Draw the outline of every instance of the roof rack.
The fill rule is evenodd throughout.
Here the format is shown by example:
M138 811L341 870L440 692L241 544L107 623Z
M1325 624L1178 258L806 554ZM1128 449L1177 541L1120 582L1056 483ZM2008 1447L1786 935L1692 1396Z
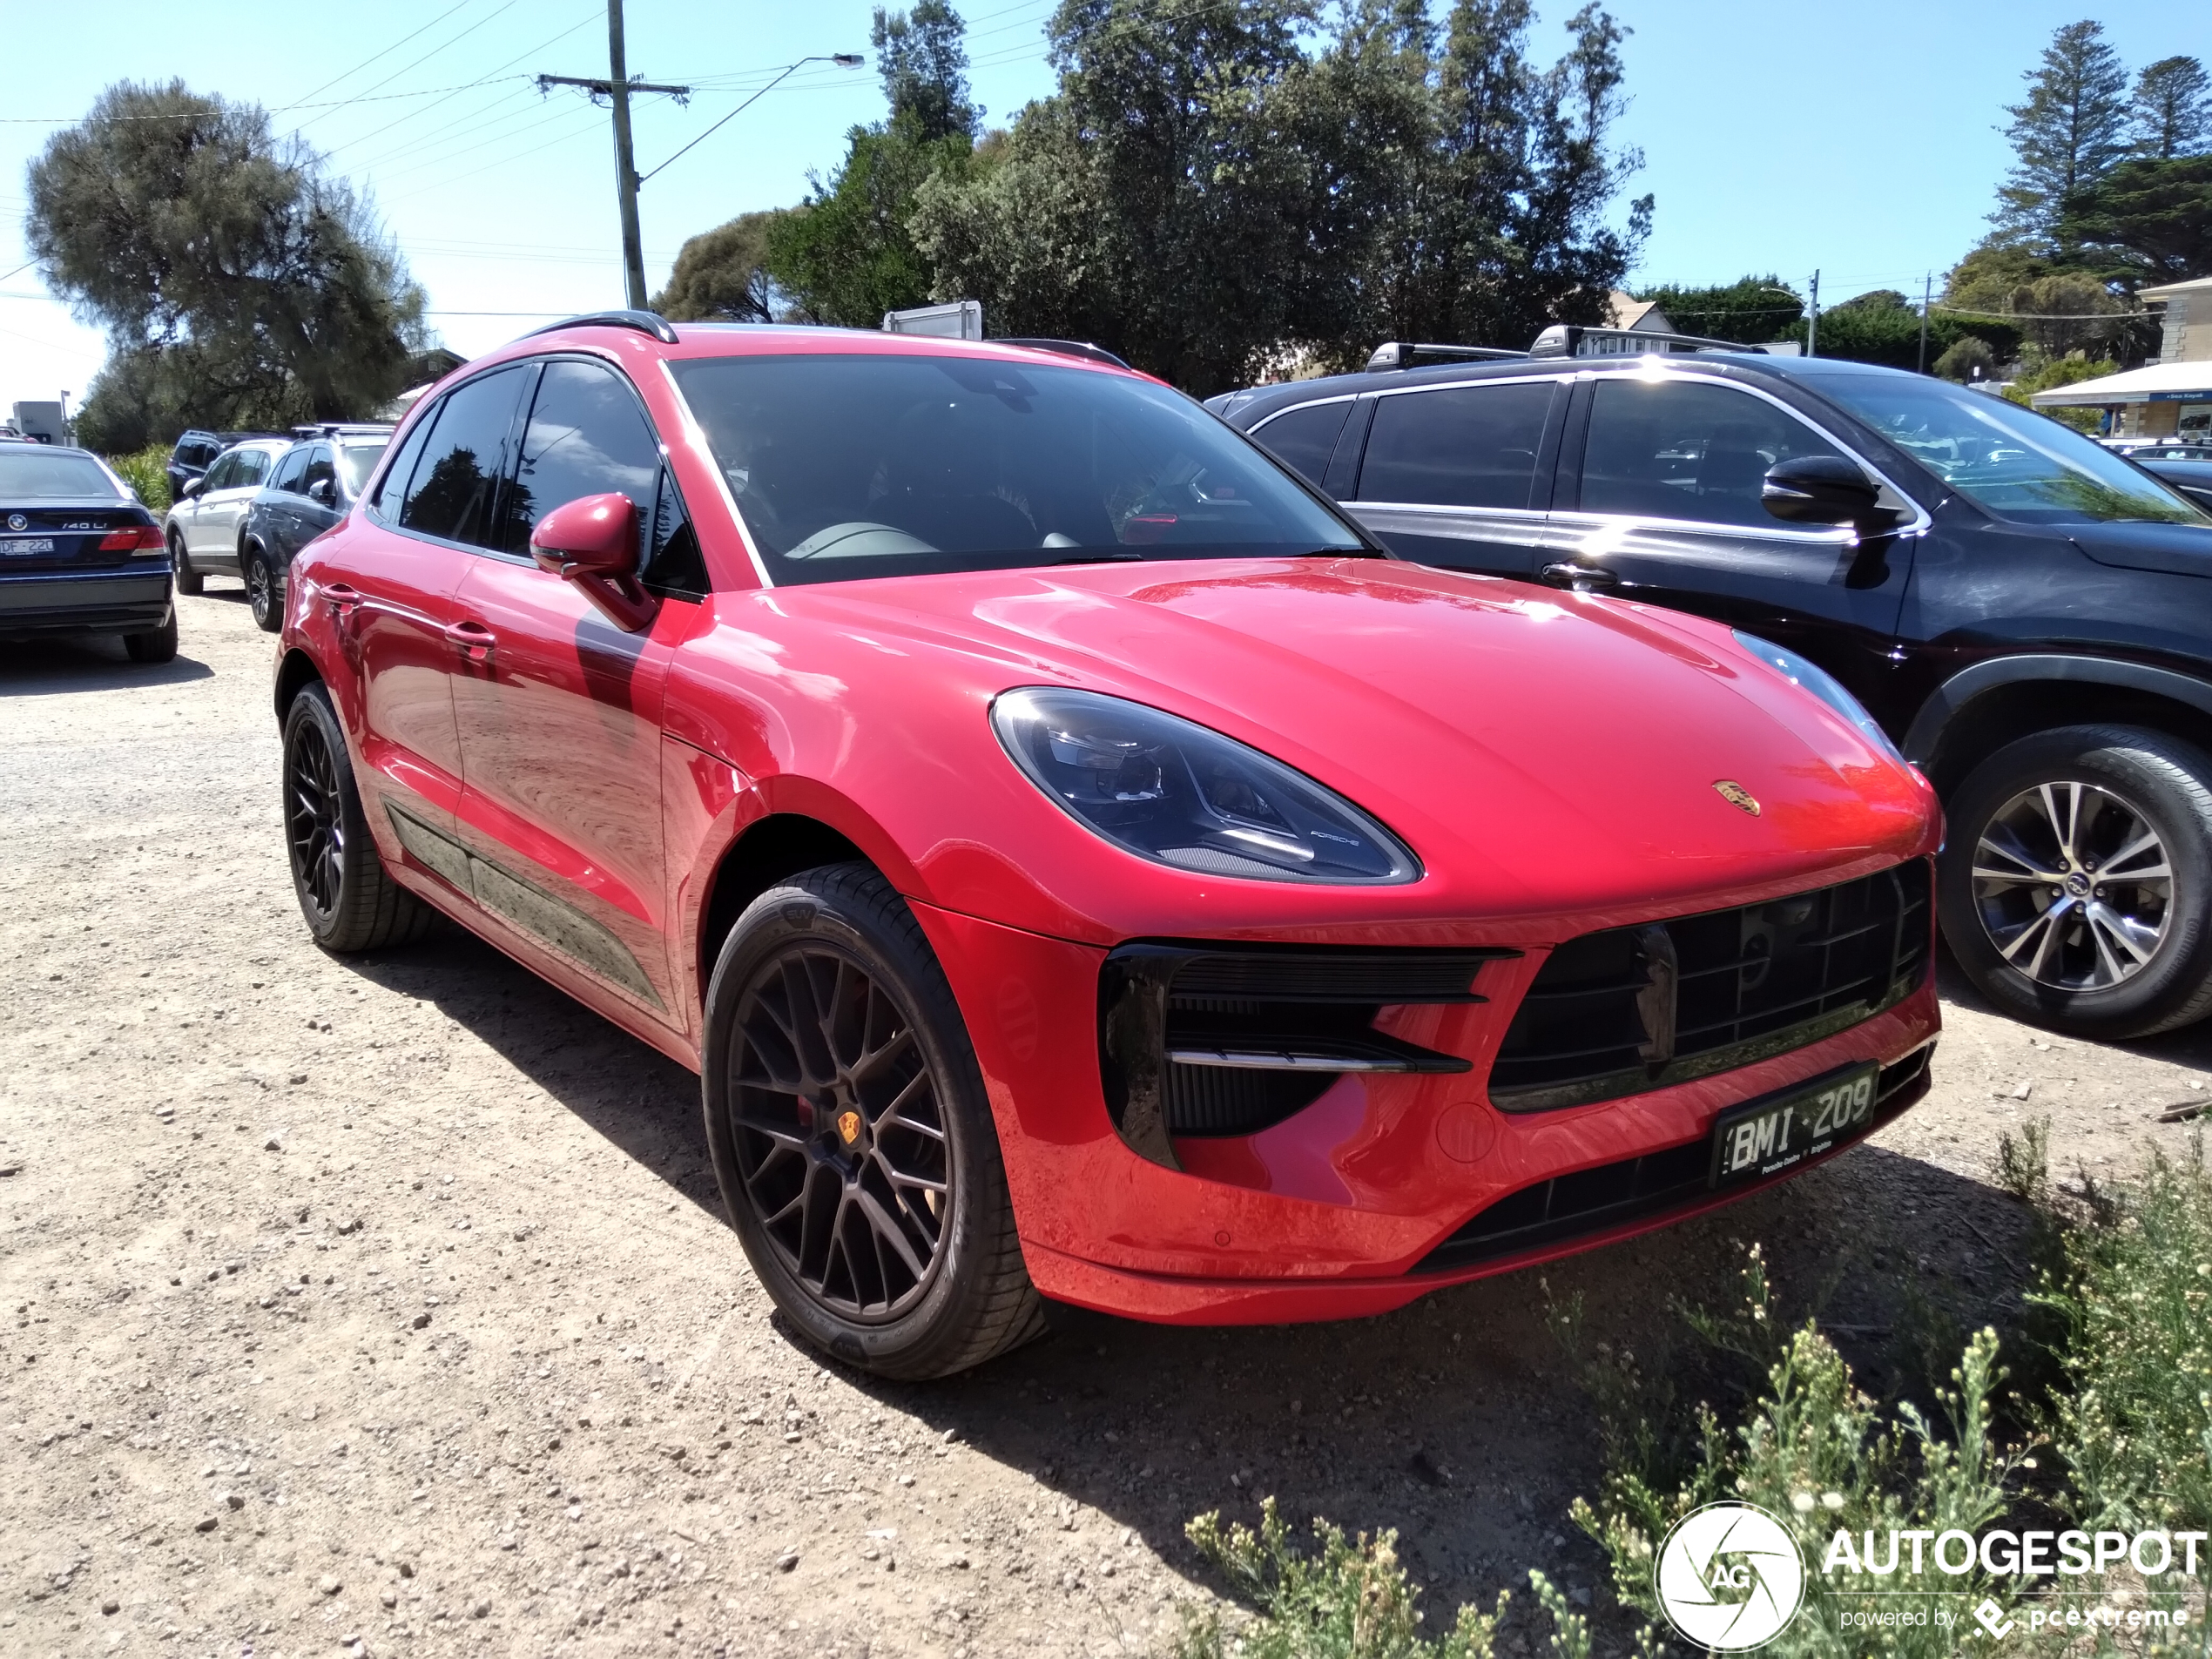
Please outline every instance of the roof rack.
M658 314L649 310L623 308L576 315L527 331L518 338L527 338L580 327L624 327L645 334L664 344L678 344L678 336L671 324Z
M1520 360L1530 355L1527 352L1506 348L1447 344L1391 341L1378 347L1365 367L1368 372L1409 368L1420 366L1423 359L1434 362L1460 361Z
M395 428L391 422L362 422L326 421L296 425L291 429L294 439L302 440L353 435L389 435Z
M1716 351L1764 354L1764 347L1730 341L1682 334L1567 324L1547 327L1537 337L1526 355L1534 358L1575 357Z
M1126 369L1131 367L1123 358L1092 342L1041 337L1005 337L989 342L995 344L1082 358Z

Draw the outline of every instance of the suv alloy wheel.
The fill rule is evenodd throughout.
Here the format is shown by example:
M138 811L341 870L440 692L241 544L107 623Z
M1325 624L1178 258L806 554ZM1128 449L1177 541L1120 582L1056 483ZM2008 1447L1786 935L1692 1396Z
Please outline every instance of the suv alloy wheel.
M175 587L179 593L189 596L198 596L204 592L205 576L191 566L182 536L172 528L168 536L169 549L175 571Z
M265 550L257 543L249 543L242 545L239 562L253 618L259 628L266 632L277 632L282 625L282 602L274 571Z
M1938 894L1946 933L1962 966L2003 1012L2084 1037L2136 1038L2189 1023L2212 1011L2212 755L2161 732L2128 727L2078 726L2042 732L2006 745L1973 771L1954 793Z

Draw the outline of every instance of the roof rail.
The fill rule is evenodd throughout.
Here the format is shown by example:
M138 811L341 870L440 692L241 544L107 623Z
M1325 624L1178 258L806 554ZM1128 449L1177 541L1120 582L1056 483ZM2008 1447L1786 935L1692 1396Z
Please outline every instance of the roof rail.
M1417 368L1423 358L1434 361L1506 360L1521 360L1531 354L1515 349L1448 344L1390 341L1379 346L1365 367L1368 372Z
M1125 369L1131 367L1123 358L1092 342L1041 337L1007 337L995 340L990 343L1087 359Z
M1533 358L1575 357L1717 351L1764 354L1764 347L1730 341L1682 334L1568 324L1554 324L1540 333L1527 354Z
M305 440L347 435L389 435L395 429L391 422L325 421L296 425L291 430L295 439Z
M649 310L623 308L576 315L527 331L517 338L527 338L578 327L610 327L628 328L647 334L664 344L678 344L678 336L671 324L658 314Z

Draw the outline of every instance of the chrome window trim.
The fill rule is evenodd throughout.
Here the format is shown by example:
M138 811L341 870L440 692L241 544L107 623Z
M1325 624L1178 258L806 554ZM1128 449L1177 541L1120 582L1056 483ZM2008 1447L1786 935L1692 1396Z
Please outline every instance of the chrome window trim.
M1557 372L1552 372L1429 381L1413 385L1394 386L1375 388L1359 395L1377 398L1401 396L1449 389L1471 389L1483 387L1540 383L1556 385L1576 377Z
M1689 381L1717 386L1758 399L1812 430L1842 455L1852 460L1913 510L1913 522L1885 533L1899 536L1924 535L1932 525L1932 517L1917 499L1834 432L1764 388L1730 377L1657 366L1659 360L1647 355L1635 369L1581 370L1573 378L1595 383L1602 381L1631 379L1642 381ZM1622 522L1663 526L1678 524L1689 530L1712 531L1806 545L1840 540L1846 543L1858 539L1858 531L1844 526L1834 530L1809 531L1787 529L1777 520L1774 529L1714 524L1703 521L1655 518L1649 516L1582 514L1578 510L1553 516L1563 523L1578 516L1607 523ZM1583 455L1587 455L1587 433Z
M1271 412L1246 431L1245 435L1254 437L1275 421L1293 413L1338 403L1355 403L1362 395L1358 393L1346 393L1311 400L1285 407Z
M1518 518L1539 523L1558 516L1544 509L1521 508L1473 506L1467 504L1400 502L1363 498L1346 502L1341 505L1347 510L1353 507L1438 515Z

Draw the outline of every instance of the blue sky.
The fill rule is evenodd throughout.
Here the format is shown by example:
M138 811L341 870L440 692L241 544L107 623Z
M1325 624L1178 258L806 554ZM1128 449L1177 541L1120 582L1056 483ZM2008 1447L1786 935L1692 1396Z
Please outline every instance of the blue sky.
M77 119L111 80L181 77L194 89L287 110L279 115L373 197L420 281L445 341L466 354L483 351L547 316L622 301L609 118L571 91L540 98L529 73L605 74L604 10L587 0L391 0L383 5L217 11L125 0L84 6L0 0L0 35L17 69L0 112L0 273L23 262L24 170L53 129L43 118ZM1727 280L1752 269L1800 283L1818 266L1824 303L1878 286L1918 292L1923 272L1940 273L1979 236L2006 159L2001 112L2054 28L2084 15L2081 0L2016 0L2000 10L1950 0L1861 0L1851 7L1753 5L1747 0L1615 0L1615 12L1630 29L1623 141L1644 155L1628 192L1656 194L1655 231L1634 282ZM793 202L842 153L844 130L882 113L873 64L858 71L809 64L651 181L641 199L649 285L658 286L685 238L743 211ZM688 108L647 99L637 118L639 167L648 172L795 58L867 48L871 7L862 0L782 6L627 0L631 71L699 88ZM105 351L24 270L0 277L0 406L68 388L79 398ZM970 0L974 90L995 122L1052 89L1040 30L1054 0ZM2104 18L2108 38L2131 68L2203 44L2185 8L2134 7ZM1564 46L1565 3L1541 13L1534 44L1546 60Z

